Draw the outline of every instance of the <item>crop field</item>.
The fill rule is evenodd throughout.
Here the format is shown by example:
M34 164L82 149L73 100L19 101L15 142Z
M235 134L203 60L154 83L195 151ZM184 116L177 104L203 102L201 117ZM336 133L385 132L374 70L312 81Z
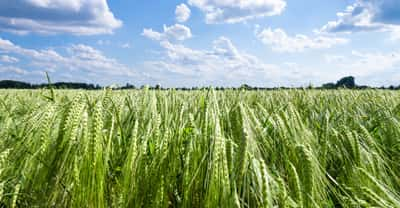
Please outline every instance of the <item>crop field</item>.
M164 91L143 89L126 91L20 90L0 90L0 207L217 207L400 207L400 92L369 90L362 91L340 90L333 91L305 90L250 91L230 90Z

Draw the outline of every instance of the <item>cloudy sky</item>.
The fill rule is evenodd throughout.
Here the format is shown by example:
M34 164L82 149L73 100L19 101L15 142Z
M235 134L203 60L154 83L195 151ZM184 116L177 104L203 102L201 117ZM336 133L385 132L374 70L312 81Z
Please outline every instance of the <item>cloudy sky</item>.
M148 0L144 1L132 0L109 1L103 0L0 0L0 79L11 79L38 83L45 82L44 72L47 71L54 81L71 81L97 83L102 85L131 83L139 86L144 84L168 86L237 86L245 83L256 86L304 86L310 84L319 85L326 82L335 81L341 77L349 75L355 76L359 84L378 85L400 85L400 0L303 0Z

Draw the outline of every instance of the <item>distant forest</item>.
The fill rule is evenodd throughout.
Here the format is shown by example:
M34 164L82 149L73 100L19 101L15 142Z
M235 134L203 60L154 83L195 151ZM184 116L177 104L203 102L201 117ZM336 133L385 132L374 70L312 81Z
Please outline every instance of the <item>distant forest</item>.
M138 87L134 85L128 83L123 86L101 86L97 84L93 84L70 82L61 82L41 84L33 84L25 82L10 80L2 80L0 83L0 89L41 89L45 88L62 89L76 89L95 90L99 90L105 88L112 88L117 90L136 89L140 89L147 88L155 90L167 90L172 88L164 88L159 85L153 86L142 86ZM326 83L321 86L315 87L311 85L305 88L310 89L338 89L342 88L353 89L381 89L396 90L400 90L400 86L378 87L373 87L362 85L357 85L353 76L349 76L343 78L339 80L335 83ZM279 87L269 88L259 87L255 87L245 84L237 88L227 87L215 87L216 90L234 89L257 90L265 90L288 89L295 89L288 87ZM178 88L173 88L179 90L195 90L204 89L205 87L200 88L198 87L186 88L188 87L182 87ZM304 87L300 87L296 89L304 89Z

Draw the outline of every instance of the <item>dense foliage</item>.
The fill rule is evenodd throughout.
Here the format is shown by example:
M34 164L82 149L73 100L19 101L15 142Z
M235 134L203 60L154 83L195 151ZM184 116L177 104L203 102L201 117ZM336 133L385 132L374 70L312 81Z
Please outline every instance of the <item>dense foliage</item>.
M51 84L33 84L25 82L9 80L0 80L0 89L35 89L50 88L63 89L78 89L95 90L102 89L101 86L92 84L81 83L69 82L59 82Z
M350 76L342 78L335 83L326 83L321 86L316 87L311 84L306 87L283 87L285 86L277 87L256 87L245 84L238 87L217 87L214 89L218 91L227 90L275 90L292 89L296 89L300 90L305 88L310 89L324 89L328 90L337 89L364 89L362 90L371 89L381 89L396 90L400 90L400 85L396 86L393 85L387 86L376 87L363 85L357 85L353 76ZM84 83L68 82L61 82L51 83L48 75L46 74L48 81L46 84L33 84L24 82L9 80L0 80L0 89L45 89L43 88L52 89L74 89L97 90L101 90L105 87L98 85ZM105 88L111 88L115 90L140 89L147 88L153 90L168 90L175 89L184 91L197 90L202 90L209 89L209 87L189 87L167 88L163 87L158 84L154 86L148 86L144 85L137 87L127 82L124 86L122 86L115 84Z
M130 91L20 91L0 91L0 206L11 207L374 207L400 207L400 93L393 91L352 91L348 90L330 91L309 90L263 91L152 91L146 89Z

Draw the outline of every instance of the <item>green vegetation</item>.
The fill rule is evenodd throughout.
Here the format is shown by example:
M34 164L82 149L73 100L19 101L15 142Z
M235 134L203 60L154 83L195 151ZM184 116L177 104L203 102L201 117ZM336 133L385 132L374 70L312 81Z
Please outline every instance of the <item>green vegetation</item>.
M181 91L160 91L143 89L127 91L40 91L20 90L0 91L0 207L214 207L400 207L400 93L395 91L366 90L362 91L340 90L335 91L303 90L259 91L219 91L209 90L185 92Z
M42 89L47 88L58 89L67 90L65 89L94 90L101 90L105 88L111 88L115 90L142 89L147 88L151 90L168 90L175 89L183 91L195 90L204 90L209 88L207 87L191 87L165 88L158 84L154 86L149 86L143 85L138 88L134 85L127 83L126 85L122 86L115 84L107 87L98 85L84 83L68 82L59 82L53 83L51 82L48 74L46 72L46 77L48 81L46 84L35 84L18 81L8 80L0 80L0 89ZM335 83L327 83L315 88L310 82L310 85L306 87L283 87L285 86L277 87L263 87L251 86L247 84L244 84L238 87L217 87L214 89L218 91L227 90L248 90L246 91L255 90L279 90L296 89L301 90L305 88L310 89L324 89L329 90L344 89L349 89L368 90L377 89L384 90L382 89L393 90L400 90L400 85L396 86L385 86L377 87L362 85L357 85L353 76L350 76L342 78Z

